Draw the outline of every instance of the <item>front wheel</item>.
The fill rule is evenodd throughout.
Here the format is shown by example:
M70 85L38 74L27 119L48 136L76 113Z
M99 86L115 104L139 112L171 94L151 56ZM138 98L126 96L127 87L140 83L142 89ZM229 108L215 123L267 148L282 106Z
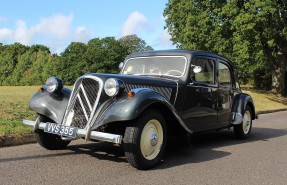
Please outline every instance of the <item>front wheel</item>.
M238 125L235 125L234 128L234 133L236 138L239 139L245 139L249 137L250 135L251 130L252 126L252 114L251 109L248 105L245 109L245 111L242 123Z
M132 127L127 127L125 131L124 139L124 143L125 155L129 163L136 168L143 170L151 168L157 165L160 161L165 149L167 138L167 133L166 124L164 119L161 113L156 110L150 109L142 114L136 121L135 125Z
M62 140L60 136L44 132L43 130L37 130L34 134L36 141L43 147L50 150L64 149L70 142L71 141L68 141ZM38 118L41 122L45 122L50 121L49 119L41 115L37 115L36 118L37 120Z

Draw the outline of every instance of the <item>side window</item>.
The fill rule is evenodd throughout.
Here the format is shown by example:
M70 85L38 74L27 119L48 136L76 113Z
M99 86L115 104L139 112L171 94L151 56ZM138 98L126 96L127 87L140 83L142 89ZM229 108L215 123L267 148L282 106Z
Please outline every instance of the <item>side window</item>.
M214 62L211 60L209 59L199 58L194 60L193 65L198 66L200 66L202 70L198 73L193 73L193 71L190 73L192 74L191 77L192 80L197 82L209 84L214 84Z
M229 69L227 65L223 63L220 62L219 64L218 71L218 77L220 86L228 86L228 87L232 86L231 78L231 74Z

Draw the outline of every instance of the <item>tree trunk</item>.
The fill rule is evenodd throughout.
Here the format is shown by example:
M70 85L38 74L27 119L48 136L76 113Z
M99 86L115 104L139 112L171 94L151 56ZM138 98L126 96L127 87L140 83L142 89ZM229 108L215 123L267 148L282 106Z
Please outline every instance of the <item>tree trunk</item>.
M272 72L271 70L272 76L272 90L278 92L279 92L284 96L286 96L287 95L287 91L286 86L287 86L286 81L287 76L286 75L286 60L285 62L286 57L278 57L279 63L279 65L275 66L272 67Z
M286 96L286 79L285 77L286 73L283 69L279 68L275 69L273 69L272 72L272 90L278 92L279 92L283 95Z

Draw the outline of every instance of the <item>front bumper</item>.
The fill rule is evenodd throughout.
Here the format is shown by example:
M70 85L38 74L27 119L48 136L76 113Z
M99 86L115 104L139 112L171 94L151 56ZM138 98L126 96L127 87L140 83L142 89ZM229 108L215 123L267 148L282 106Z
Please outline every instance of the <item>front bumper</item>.
M87 140L92 139L96 140L109 142L117 144L121 144L122 140L122 136L120 135L105 133L104 132L92 131L84 129L78 129L77 133L77 137L80 138L84 137ZM42 122L27 120L23 120L23 123L26 125L33 126L35 131L38 129L42 130L46 127L46 123Z

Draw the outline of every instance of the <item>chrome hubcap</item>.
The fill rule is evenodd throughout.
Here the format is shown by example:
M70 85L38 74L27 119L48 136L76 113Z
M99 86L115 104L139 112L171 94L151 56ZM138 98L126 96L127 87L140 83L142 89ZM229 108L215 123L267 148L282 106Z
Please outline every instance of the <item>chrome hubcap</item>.
M161 147L163 143L163 129L159 121L155 119L151 119L153 120L148 121L142 131L140 142L140 147L142 154L146 159L151 160L152 160L157 157L158 154L160 153Z
M243 122L243 132L246 134L248 134L250 130L251 126L251 114L247 109L244 115Z
M158 143L158 138L156 134L153 134L151 137L150 143L153 147L154 146Z

